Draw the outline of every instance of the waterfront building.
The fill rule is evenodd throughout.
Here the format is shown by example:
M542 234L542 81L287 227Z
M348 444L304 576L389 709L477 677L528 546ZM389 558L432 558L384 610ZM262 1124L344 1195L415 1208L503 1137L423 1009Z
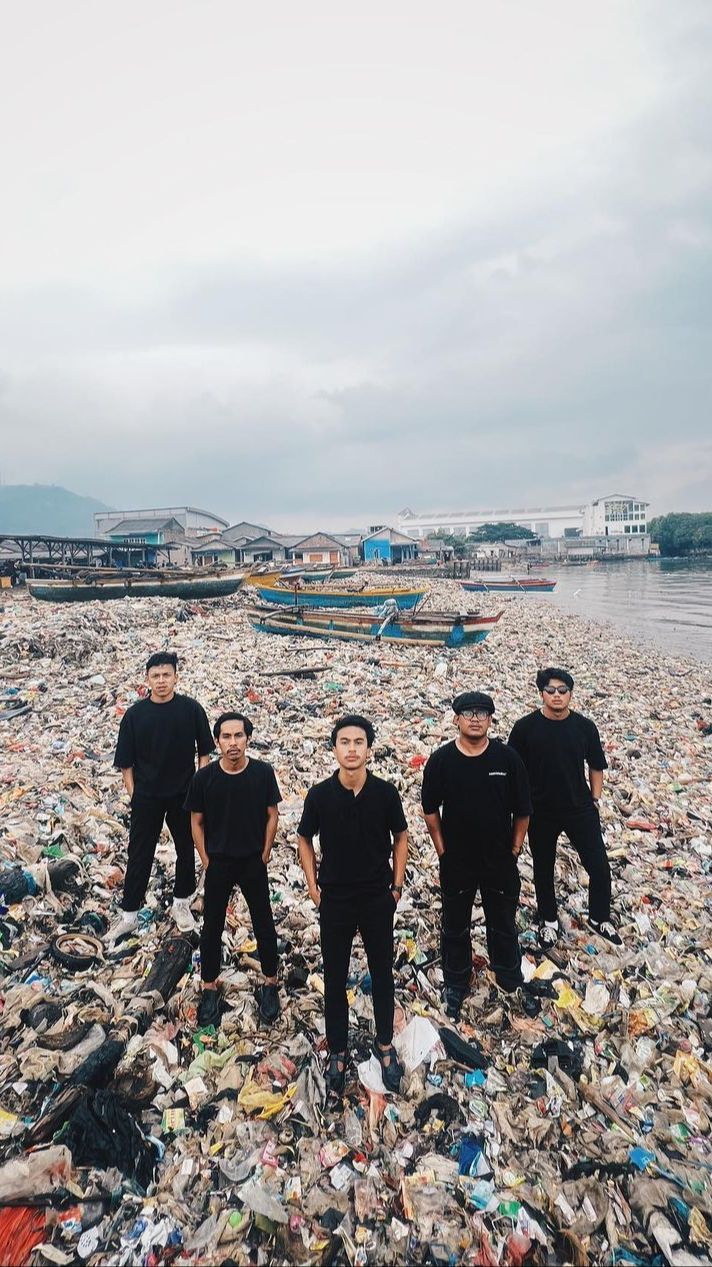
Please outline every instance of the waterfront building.
M295 543L289 550L289 557L296 563L324 564L341 565L349 561L349 550L334 536L328 533L318 532L305 537Z
M228 521L210 512L189 506L123 510L94 513L95 532L97 536L113 536L115 529L125 521L167 520L172 518L178 521L184 536L197 536L208 533L212 534L219 533L228 528Z
M235 542L253 540L265 534L269 536L273 535L268 527L264 525L255 524L248 521L241 521L228 527L222 534L226 539Z
M631 496L614 493L605 497L599 498L587 505L584 512L582 530L582 536L602 536L639 535L647 534L647 511L649 503Z
M418 557L419 549L418 542L411 536L407 536L391 528L382 526L372 530L361 539L360 550L364 562L399 564L407 561L411 561Z
M397 517L397 530L419 540L429 537L465 536L488 523L513 523L528 528L536 535L543 538L559 537L581 531L583 525L584 503L561 506L522 507L518 506L501 508L460 510L450 509L421 512L415 512L409 508L402 510Z
M441 510L418 512L405 508L397 517L398 531L406 533L420 541L428 536L444 537L449 535L465 537L485 524L513 523L529 529L542 540L564 538L629 535L646 535L648 503L638 498L620 494L612 494L589 502L556 506L523 507L518 506L470 510Z
M160 546L171 542L179 542L185 539L185 531L179 520L174 516L167 516L162 518L140 517L125 518L110 527L105 534L112 542L140 545Z

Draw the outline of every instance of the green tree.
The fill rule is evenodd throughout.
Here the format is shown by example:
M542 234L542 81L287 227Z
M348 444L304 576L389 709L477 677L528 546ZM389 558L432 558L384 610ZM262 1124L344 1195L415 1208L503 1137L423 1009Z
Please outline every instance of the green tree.
M712 511L699 513L674 513L654 518L650 523L649 528L651 539L659 545L661 554L665 556L682 556L694 553L712 552Z
M536 535L530 529L514 523L488 523L479 527L469 534L467 543L502 542L508 540L537 540Z

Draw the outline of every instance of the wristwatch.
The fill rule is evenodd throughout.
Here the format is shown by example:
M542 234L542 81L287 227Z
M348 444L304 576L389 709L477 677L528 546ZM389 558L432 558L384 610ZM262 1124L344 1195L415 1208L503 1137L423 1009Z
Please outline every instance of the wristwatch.
M402 895L402 886L392 885L391 888L391 893L397 893L399 899Z

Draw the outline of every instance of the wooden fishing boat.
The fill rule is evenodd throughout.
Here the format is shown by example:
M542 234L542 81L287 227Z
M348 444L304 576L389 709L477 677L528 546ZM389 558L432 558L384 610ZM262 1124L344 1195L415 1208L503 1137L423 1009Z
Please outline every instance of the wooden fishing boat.
M260 572L256 571L247 576L245 583L250 586L271 586L275 584L289 585L296 580L309 584L347 579L356 574L356 568L314 569L307 567L294 567L296 568L270 569Z
M131 597L153 597L176 598L189 601L229 596L237 592L243 583L244 573L228 575L220 574L201 575L189 574L181 575L168 570L151 575L122 577L118 575L110 578L96 579L90 577L59 580L28 580L28 589L34 599L63 603L101 601Z
M335 608L344 609L377 607L393 599L400 609L413 609L426 593L424 589L367 588L357 591L327 588L324 584L314 589L282 585L265 586L256 584L255 588L261 599L267 604L291 607L298 606L306 608Z
M463 588L469 592L484 593L500 593L504 592L525 593L550 593L555 589L557 582L551 579L530 577L521 578L496 576L492 578L474 578L461 582Z
M267 633L363 641L393 640L408 644L457 647L483 641L500 619L503 612L486 616L477 613L463 614L440 612L409 614L390 612L384 617L370 613L345 612L295 608L256 607L248 611L248 619L255 630Z

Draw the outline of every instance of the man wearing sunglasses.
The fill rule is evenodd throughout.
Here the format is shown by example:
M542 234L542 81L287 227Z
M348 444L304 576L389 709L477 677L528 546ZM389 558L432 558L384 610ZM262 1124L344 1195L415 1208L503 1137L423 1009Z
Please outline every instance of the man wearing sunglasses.
M532 792L533 812L529 829L539 921L539 944L545 948L556 946L559 935L554 874L558 838L563 831L576 850L589 878L589 925L596 934L615 945L621 945L621 939L611 920L611 873L602 836L598 806L603 786L603 771L608 767L595 723L571 708L574 678L564 669L550 667L537 672L536 684L541 693L543 707L517 720L508 742L522 757L528 773Z
M531 808L528 782L523 762L514 750L488 734L495 708L491 696L478 691L459 694L452 703L457 737L435 751L425 766L421 799L426 824L439 858L442 905L441 947L447 1015L457 1020L472 977L471 919L474 902L479 889L485 918L488 955L497 984L508 993L523 987L516 918L520 887L517 863L527 829Z

